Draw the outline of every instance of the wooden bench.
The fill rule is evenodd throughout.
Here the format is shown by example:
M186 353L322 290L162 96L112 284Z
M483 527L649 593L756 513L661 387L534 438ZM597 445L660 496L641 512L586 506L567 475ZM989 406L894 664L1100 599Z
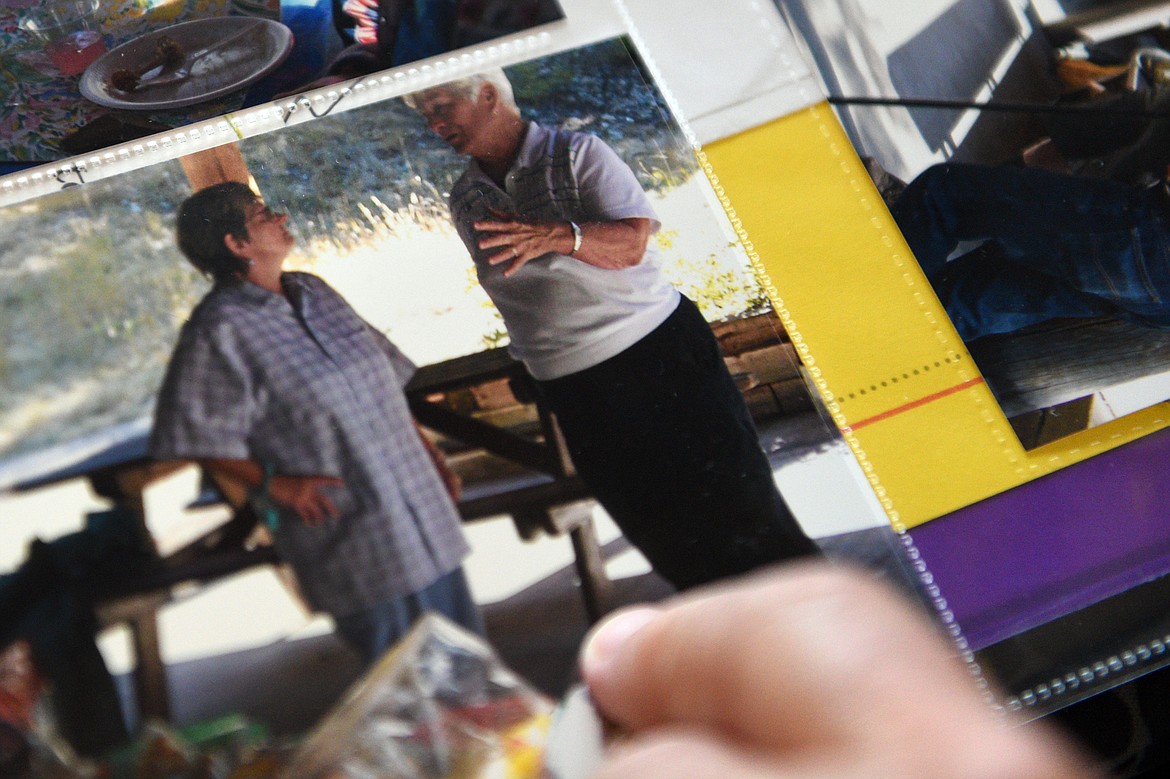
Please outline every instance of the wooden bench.
M1013 333L982 338L967 345L971 354L1025 447L1030 449L1081 429L1088 423L1089 397L1099 390L1170 370L1170 330L1153 328L1114 318L1054 320Z
M229 522L161 560L137 577L92 595L100 625L125 624L129 629L136 662L134 681L137 707L141 718L168 719L171 711L165 666L159 644L158 611L172 600L172 590L180 585L210 583L258 566L279 566L283 562L274 546L243 547L256 523L256 516L246 506L236 511ZM569 536L572 544L584 608L590 623L604 615L610 586L592 519L592 506L581 504L591 496L582 482L578 478L539 479L494 490L485 490L458 505L463 521L468 523L504 515L511 517L521 538L528 541L543 533Z
M574 472L554 417L538 401L522 366L501 348L420 368L406 389L412 410L422 424L467 447L478 448L528 470L523 479L470 488L458 507L465 523L503 515L511 516L519 536L527 541L541 533L570 536L584 607L590 622L603 616L610 587L593 522L589 491ZM163 559L141 576L93 596L103 624L127 623L138 662L135 681L140 716L166 719L170 713L165 668L160 655L157 612L170 601L173 588L187 583L208 583L260 565L281 565L279 555L271 545L248 549L243 545L256 523L240 489L219 485L224 502L238 508L226 524ZM744 377L742 389L753 411L768 415L805 410L810 404L791 343L781 343L774 315L719 324L715 330L734 374ZM144 436L131 437L88 459L20 486L26 490L84 475L97 493L144 515L141 495L146 486L179 465L147 461ZM530 428L496 425L449 403L450 395L495 382L505 384L517 403L536 409Z
M550 535L568 535L574 551L574 561L586 614L591 623L598 621L607 610L605 602L611 588L592 518L592 505L575 505L592 497L589 489L576 477L566 477L465 500L458 505L463 521L468 522L505 514L511 516L520 537L530 541L542 531Z

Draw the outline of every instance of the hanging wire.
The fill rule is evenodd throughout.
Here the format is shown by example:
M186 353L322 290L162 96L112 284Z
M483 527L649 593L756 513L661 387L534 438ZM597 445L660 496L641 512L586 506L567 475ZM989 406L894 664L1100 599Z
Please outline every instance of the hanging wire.
M982 102L927 98L844 96L829 95L826 101L833 105L854 106L882 106L955 110L971 110L1026 113L1107 115L1152 118L1170 118L1170 111L1141 108L1094 105L1090 103L1048 104L1021 102Z

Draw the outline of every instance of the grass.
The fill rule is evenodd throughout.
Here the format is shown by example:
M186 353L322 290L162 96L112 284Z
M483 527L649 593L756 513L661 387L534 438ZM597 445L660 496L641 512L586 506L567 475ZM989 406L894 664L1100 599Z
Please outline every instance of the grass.
M120 209L107 204L95 213L63 202L36 215L42 226L23 225L34 236L49 230L58 238L18 250L10 246L0 260L8 278L0 304L0 371L6 390L0 398L0 458L9 457L147 415L179 326L208 285L185 264L173 247L168 218L153 211ZM300 239L288 267L318 273L344 294L361 314L390 337L420 365L506 344L501 318L474 279L473 266L446 213L427 184L420 184L421 191L405 193L405 206L393 208L375 195L354 204L347 218L292 219ZM730 243L715 221L696 214L708 210L700 181L693 179L651 196L667 227L654 240L672 282L699 303L708 319L722 319L752 310L760 305L760 292L738 247Z
M147 416L180 325L208 285L179 256L172 237L173 213L190 188L178 162L167 162L0 210L0 425L0 471L6 459ZM320 274L420 365L506 344L501 318L475 280L474 269L447 215L446 192L464 165L401 101L392 100L241 142L239 147L267 200L289 210L299 245L288 265ZM756 311L767 303L678 130L665 120L658 95L633 68L623 45L610 43L517 66L512 76L535 118L547 124L556 119L600 134L631 165L665 225L654 241L670 280L698 304L710 321ZM574 78L574 90L553 89L566 78Z

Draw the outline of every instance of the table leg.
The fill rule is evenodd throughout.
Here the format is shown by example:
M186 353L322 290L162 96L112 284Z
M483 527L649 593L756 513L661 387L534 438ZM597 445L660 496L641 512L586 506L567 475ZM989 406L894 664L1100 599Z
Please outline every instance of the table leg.
M157 612L151 608L132 617L129 622L136 659L135 681L139 720L143 722L153 719L169 721L171 712L170 708L165 666L161 657L157 616Z
M582 596L590 624L596 623L608 611L607 602L612 588L605 569L605 562L602 555L592 519L588 518L571 529L570 536L575 555L575 565L581 586Z

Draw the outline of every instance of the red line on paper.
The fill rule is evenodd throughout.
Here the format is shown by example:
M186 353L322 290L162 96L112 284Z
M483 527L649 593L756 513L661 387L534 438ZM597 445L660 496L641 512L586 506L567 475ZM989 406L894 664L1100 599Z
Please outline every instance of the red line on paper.
M920 407L945 397L985 382L981 376L963 382L940 391L891 409L874 416L864 419L845 428L845 432L853 432L859 429L898 415L915 408Z

